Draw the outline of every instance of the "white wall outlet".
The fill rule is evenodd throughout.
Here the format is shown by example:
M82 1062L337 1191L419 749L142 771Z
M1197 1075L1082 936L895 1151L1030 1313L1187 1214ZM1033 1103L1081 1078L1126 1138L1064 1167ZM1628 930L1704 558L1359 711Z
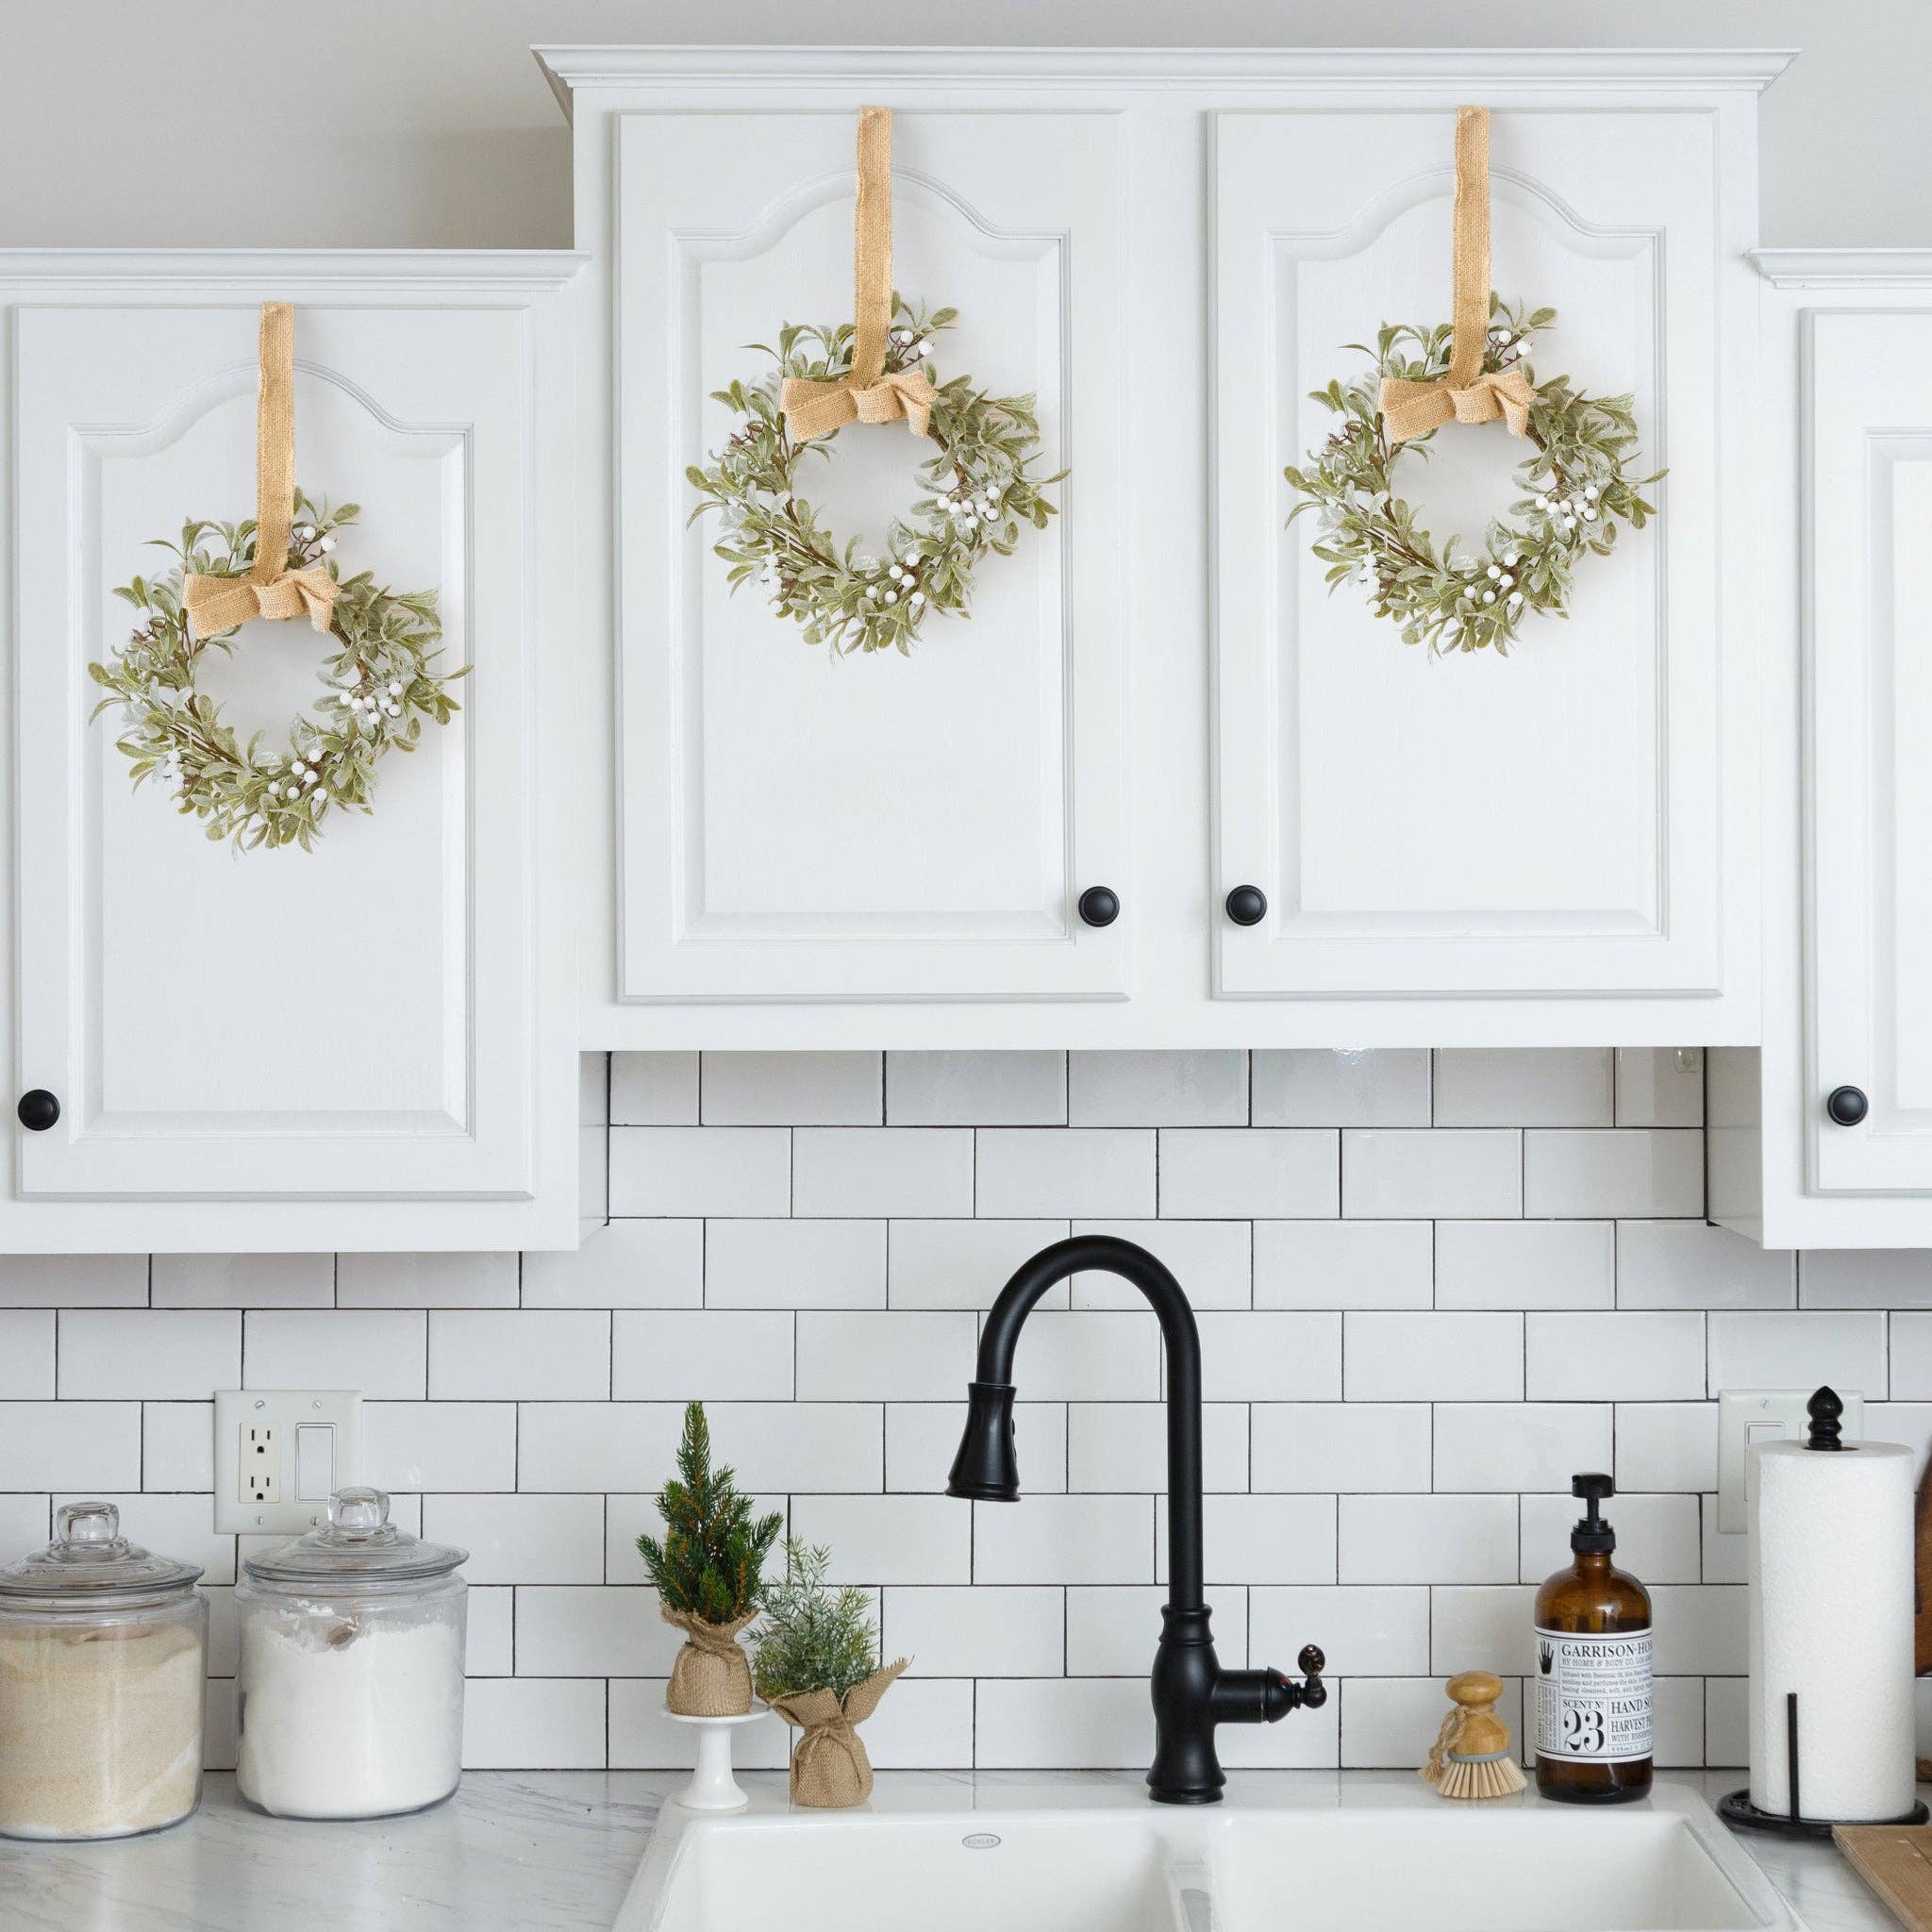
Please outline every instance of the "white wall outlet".
M1718 1493L1717 1528L1724 1533L1744 1533L1748 1530L1753 1458L1750 1453L1764 1442L1786 1439L1804 1440L1809 1431L1808 1403L1814 1389L1798 1390L1722 1391L1719 1396ZM1864 1399L1861 1392L1841 1392L1844 1405L1840 1429L1847 1440L1862 1438L1864 1431Z
M332 1491L362 1481L362 1394L350 1391L216 1391L214 1426L214 1527L217 1532L297 1536L326 1520L326 1502Z

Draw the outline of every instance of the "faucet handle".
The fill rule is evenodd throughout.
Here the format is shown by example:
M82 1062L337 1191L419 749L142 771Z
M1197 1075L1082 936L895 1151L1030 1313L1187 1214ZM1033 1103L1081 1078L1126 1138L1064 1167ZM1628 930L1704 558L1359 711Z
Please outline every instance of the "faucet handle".
M1325 1654L1317 1646L1311 1643L1304 1646L1297 1658L1297 1668L1303 1672L1305 1680L1301 1690L1303 1706L1311 1708L1318 1708L1326 1702L1326 1689L1320 1674L1325 1666Z

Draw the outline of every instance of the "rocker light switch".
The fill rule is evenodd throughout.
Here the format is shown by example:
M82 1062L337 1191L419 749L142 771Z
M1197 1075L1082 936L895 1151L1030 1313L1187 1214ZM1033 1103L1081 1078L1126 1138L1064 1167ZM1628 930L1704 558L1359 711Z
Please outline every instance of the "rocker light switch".
M1807 1406L1812 1390L1722 1391L1719 1396L1718 1493L1717 1529L1724 1533L1745 1533L1749 1528L1752 1451L1766 1441L1805 1439L1809 1427ZM1843 1433L1848 1440L1863 1435L1863 1396L1857 1392L1844 1394Z
M302 1424L296 1427L296 1496L298 1501L325 1503L337 1486L334 1479L336 1429L333 1424Z

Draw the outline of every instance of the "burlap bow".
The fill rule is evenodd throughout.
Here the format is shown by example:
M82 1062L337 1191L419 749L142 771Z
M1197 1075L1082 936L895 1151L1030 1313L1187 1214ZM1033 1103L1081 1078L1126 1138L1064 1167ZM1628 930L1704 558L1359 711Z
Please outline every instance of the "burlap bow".
M790 376L782 384L780 401L790 434L799 441L833 432L848 422L888 423L903 417L915 435L925 436L938 391L923 371L916 369L888 374L884 368L892 305L891 169L891 116L889 108L861 107L858 133L858 195L855 212L855 326L851 370L835 382Z
M1442 377L1427 382L1384 377L1378 402L1390 441L1396 444L1452 421L1479 424L1503 418L1513 435L1527 435L1536 391L1519 368L1485 374L1482 368L1490 311L1491 239L1488 179L1489 110L1464 106L1457 109L1454 216L1454 306L1450 368Z
M262 306L259 333L259 383L258 411L258 514L254 562L246 577L188 575L182 599L192 637L198 641L233 628L256 616L282 621L307 613L315 631L327 632L340 586L324 565L288 569L294 489L292 364L292 310L288 305L269 303Z
M791 1757L789 1790L791 1802L801 1807L822 1808L851 1807L866 1801L874 1787L870 1758L855 1726L872 1715L892 1682L908 1668L908 1659L900 1658L847 1690L842 1700L826 1689L770 1699L772 1709L803 1731Z

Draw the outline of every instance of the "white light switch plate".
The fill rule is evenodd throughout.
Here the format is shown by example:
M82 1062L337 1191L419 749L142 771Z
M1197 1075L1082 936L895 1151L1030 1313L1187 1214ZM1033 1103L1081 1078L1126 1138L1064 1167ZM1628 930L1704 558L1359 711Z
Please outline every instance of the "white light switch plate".
M214 1527L217 1532L297 1536L326 1520L327 1496L334 1490L360 1484L362 1460L362 1397L358 1391L217 1391L214 1399Z
M1814 1389L1797 1390L1722 1391L1719 1396L1718 1495L1718 1530L1724 1533L1745 1533L1749 1525L1750 1450L1762 1442L1785 1439L1803 1440L1810 1430L1807 1406ZM1860 1392L1843 1393L1842 1435L1850 1441L1861 1438L1864 1432L1864 1399Z

